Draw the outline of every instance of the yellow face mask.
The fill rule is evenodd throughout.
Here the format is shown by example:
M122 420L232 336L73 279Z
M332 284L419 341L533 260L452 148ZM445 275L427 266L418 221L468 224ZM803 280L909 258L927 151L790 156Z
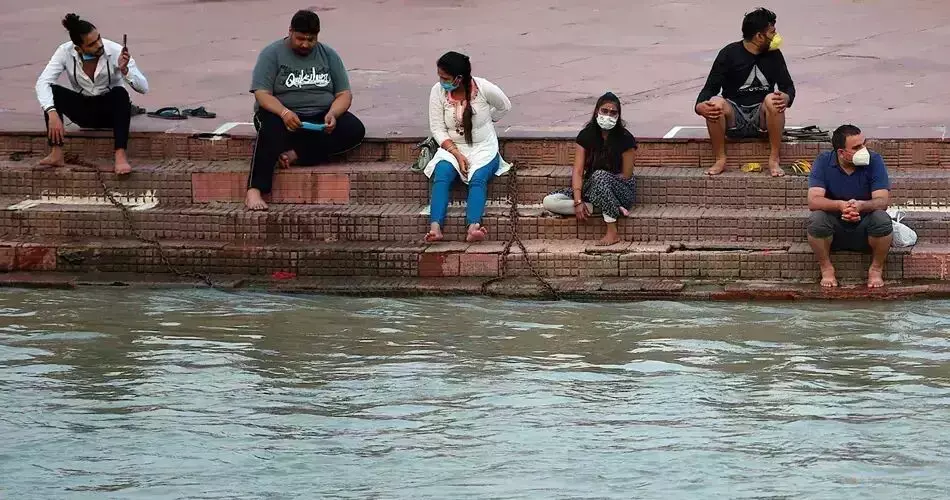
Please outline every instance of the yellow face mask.
M781 36L777 32L771 40L768 50L773 51L777 50L781 47L783 40Z

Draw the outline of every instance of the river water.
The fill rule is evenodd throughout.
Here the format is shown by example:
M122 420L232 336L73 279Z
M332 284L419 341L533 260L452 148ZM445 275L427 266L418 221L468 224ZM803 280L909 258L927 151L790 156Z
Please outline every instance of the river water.
M950 302L842 303L535 303L474 298L368 299L191 290L137 291L106 289L24 291L0 289L0 498L654 498L658 499L765 498L948 498L950 481Z

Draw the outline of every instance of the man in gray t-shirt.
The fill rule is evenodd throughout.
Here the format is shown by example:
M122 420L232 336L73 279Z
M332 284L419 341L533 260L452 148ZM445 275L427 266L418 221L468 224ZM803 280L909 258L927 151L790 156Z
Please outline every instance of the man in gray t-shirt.
M348 110L352 102L349 80L344 64L335 50L317 41L321 22L316 13L301 9L292 19L288 37L270 44L262 50L253 71L250 91L255 95L254 124L258 131L251 166L245 203L250 210L264 210L268 207L261 196L271 191L274 170L278 162L284 168L295 164L312 165L324 162L331 156L343 153L359 145L365 134L364 125ZM323 126L323 130L317 131L306 128L304 124Z

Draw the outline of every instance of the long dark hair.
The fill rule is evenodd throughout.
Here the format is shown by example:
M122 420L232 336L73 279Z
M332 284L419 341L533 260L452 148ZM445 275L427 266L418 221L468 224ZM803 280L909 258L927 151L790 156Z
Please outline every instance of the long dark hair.
M465 92L465 108L463 112L463 124L464 136L467 143L472 144L472 119L474 112L472 108L471 101L473 83L472 76L472 69L469 57L458 52L450 51L441 56L437 63L437 67L453 77L461 77L461 84Z
M616 105L618 112L617 122L616 126L607 132L606 140L602 140L595 142L595 147L585 155L585 168L590 168L598 160L605 157L609 162L613 157L612 152L621 147L622 140L626 131L626 124L622 117L622 108L620 100L616 95L611 92L606 92L597 100L590 120L585 127L594 130L597 138L602 138L602 130L597 122L597 116L602 105L609 102Z
M84 45L84 37L97 28L90 22L80 18L76 13L68 13L63 19L62 24L69 34L70 38L74 45L80 47Z

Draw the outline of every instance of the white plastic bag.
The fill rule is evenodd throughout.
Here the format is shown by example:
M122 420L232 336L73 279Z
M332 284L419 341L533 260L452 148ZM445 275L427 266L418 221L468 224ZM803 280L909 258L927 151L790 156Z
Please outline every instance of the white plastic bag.
M892 247L898 248L905 247L909 247L915 245L917 241L917 234L909 227L901 222L904 217L904 213L896 208L888 208L887 213L892 219L893 233Z

